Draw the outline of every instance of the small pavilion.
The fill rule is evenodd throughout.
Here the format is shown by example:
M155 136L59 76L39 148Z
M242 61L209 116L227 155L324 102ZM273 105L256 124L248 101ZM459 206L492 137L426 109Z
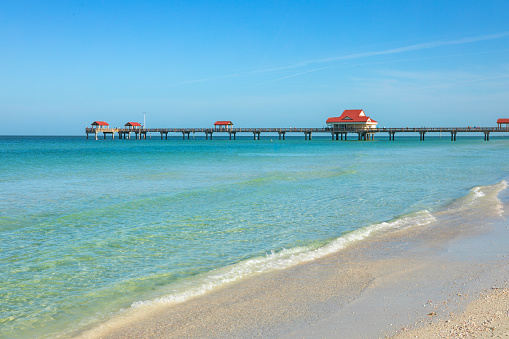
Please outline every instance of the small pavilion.
M139 129L141 128L141 124L137 122L128 122L124 125L126 128L127 129Z
M502 118L497 120L498 128L502 128L503 126L501 125L505 125L506 129L507 128L509 127L509 119L506 119Z
M345 110L340 117L332 117L328 118L326 122L328 127L335 129L339 129L346 130L346 129L353 130L367 130L372 129L377 127L377 121L376 121L365 115L364 111L359 109L354 110Z
M109 128L109 124L107 122L101 121L94 121L91 125L93 129L98 128Z
M233 123L230 121L217 121L214 123L215 129L215 130L220 131L229 131L232 129Z

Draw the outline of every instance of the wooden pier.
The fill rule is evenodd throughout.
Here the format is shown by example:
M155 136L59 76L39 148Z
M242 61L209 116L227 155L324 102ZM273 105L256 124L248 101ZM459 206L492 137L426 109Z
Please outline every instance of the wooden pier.
M206 128L112 128L95 127L86 128L87 140L90 134L94 135L96 141L101 132L105 140L108 134L114 139L116 133L119 139L131 139L132 134L137 139L146 139L148 133L160 134L161 140L168 139L168 134L171 133L181 134L183 139L190 139L191 133L194 140L195 134L204 134L206 139L212 140L214 133L229 134L230 140L235 140L237 133L244 134L252 134L254 140L259 140L262 133L277 133L280 140L285 140L286 133L295 133L303 135L305 140L312 140L312 134L330 134L333 140L347 140L349 134L356 134L357 140L374 140L375 134L382 133L387 133L391 141L395 141L395 135L403 133L418 133L421 141L425 141L426 133L445 134L451 136L451 141L456 141L456 137L458 133L471 134L479 134L483 135L485 141L489 141L491 133L509 132L509 126L503 127L439 127L431 128L427 127L411 128L381 128L359 129L315 128L232 128L228 129Z

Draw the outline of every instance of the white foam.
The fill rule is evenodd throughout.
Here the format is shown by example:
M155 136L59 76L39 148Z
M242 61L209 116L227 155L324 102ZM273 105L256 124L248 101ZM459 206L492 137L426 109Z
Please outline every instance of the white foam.
M492 185L496 187L496 197L497 203L496 207L499 216L503 216L504 212L503 206L504 206L502 202L498 197L498 195L501 191L505 190L509 186L507 182L504 180L501 181L501 182L496 185Z
M485 193L481 191L481 187L476 187L472 189L473 194L474 192L474 197L478 198L479 197L484 197L486 194Z
M309 262L341 250L349 245L365 239L375 233L389 230L402 229L414 226L426 225L436 220L434 216L427 211L423 211L394 220L389 222L384 222L368 226L351 232L334 240L326 245L316 249L312 249L308 247L298 247L290 249L285 249L276 253L271 253L263 257L252 258L226 268L216 270L211 272L197 281L194 286L183 291L153 300L134 302L131 307L138 307L156 304L169 304L185 302L190 299L204 294L222 285L234 282L249 276L275 269L285 269L303 263Z
M459 200L449 208L449 211L454 212L458 212L480 208L485 213L491 211L496 215L501 216L503 215L503 205L497 195L508 187L508 183L504 180L494 185L478 186L471 189L470 194Z

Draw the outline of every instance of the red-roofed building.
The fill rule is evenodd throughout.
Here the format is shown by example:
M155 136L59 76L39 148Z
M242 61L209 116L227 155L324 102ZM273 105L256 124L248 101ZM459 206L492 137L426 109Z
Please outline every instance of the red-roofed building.
M340 117L332 117L328 118L326 122L328 127L336 129L347 129L362 130L376 128L378 122L365 115L364 110L345 110Z
M506 119L502 118L497 120L498 127L501 128L503 124L507 125L504 127L509 127L509 119Z
M214 124L216 130L223 131L227 131L232 129L233 123L230 121L216 121Z
M127 122L125 125L126 128L129 129L139 129L141 128L141 124L137 122Z
M109 126L110 125L106 122L102 121L95 121L91 124L92 126L92 128L108 128Z

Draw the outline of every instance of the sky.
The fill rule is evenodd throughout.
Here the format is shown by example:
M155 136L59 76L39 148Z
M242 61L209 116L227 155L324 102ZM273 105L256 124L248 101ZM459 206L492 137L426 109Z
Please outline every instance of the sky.
M362 109L382 127L431 127L496 126L497 118L509 118L509 0L482 1L404 0L382 1L219 1L128 1L50 1L0 0L0 117L6 127L0 133L4 135L84 135L84 128L97 120L106 121L113 127L122 126L129 121L143 122L144 113L147 127L211 127L216 120L231 120L235 127L323 127L328 117L338 116L346 109Z

